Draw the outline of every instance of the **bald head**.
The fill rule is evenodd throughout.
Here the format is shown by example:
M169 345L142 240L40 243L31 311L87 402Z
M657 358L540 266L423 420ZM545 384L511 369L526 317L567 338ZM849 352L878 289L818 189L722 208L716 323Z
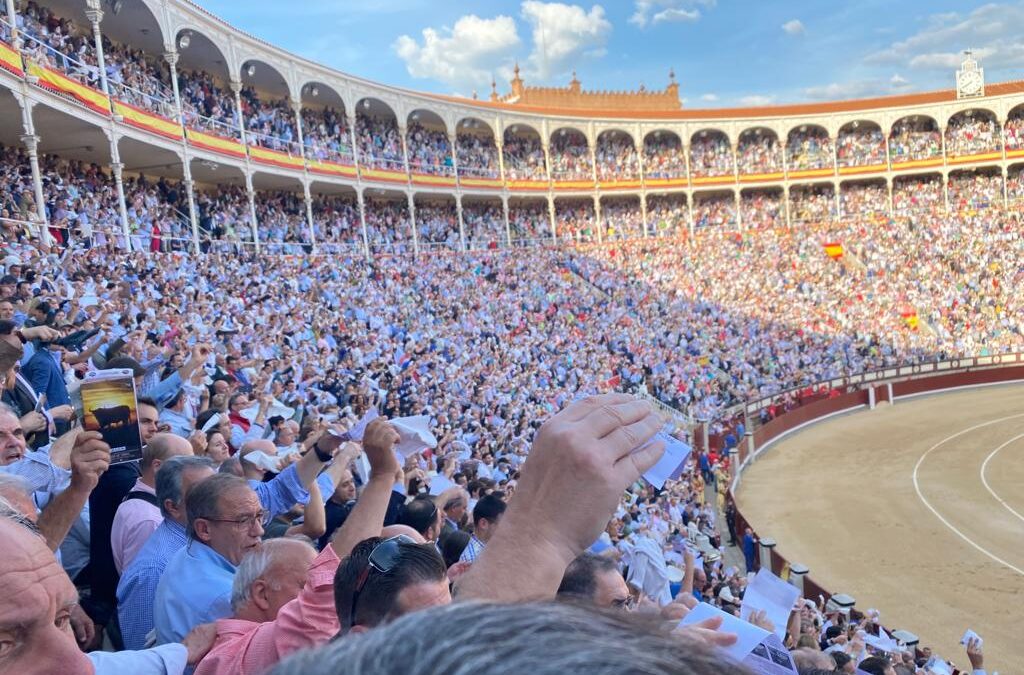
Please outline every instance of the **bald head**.
M413 539L418 544L427 543L423 535L408 525L395 524L384 527L381 534L381 538L388 539L400 535L405 535Z
M155 433L143 449L141 467L143 474L154 477L161 464L168 459L175 456L190 456L194 454L191 444L185 439L172 433Z

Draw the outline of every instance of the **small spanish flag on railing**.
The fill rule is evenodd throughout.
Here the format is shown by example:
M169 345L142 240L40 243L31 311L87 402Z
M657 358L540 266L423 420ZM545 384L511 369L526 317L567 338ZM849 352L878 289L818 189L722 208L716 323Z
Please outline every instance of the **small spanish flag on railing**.
M844 256L844 249L841 243L825 243L824 246L825 251L828 256L833 259L838 259Z
M908 310L901 313L901 316L908 328L915 331L919 328L920 321L916 310Z

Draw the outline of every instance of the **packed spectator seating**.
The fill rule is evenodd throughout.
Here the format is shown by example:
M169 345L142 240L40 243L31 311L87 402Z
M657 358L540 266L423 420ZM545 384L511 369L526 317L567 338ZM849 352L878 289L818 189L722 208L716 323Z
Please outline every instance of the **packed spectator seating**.
M831 220L836 216L836 203L834 189L831 185L806 185L792 187L790 191L791 211L791 222L821 222Z
M178 71L179 93L181 98L185 125L196 130L210 133L224 137L237 139L239 135L239 126L234 95L231 91L217 82L211 74L201 71Z
M840 129L837 141L837 161L839 167L849 167L885 165L887 161L887 146L884 133L876 126L869 123L855 122Z
M441 248L452 250L461 250L462 246L458 217L454 200L445 202L433 202L422 204L417 204L415 208L415 217L419 246L426 250Z
M905 215L916 212L920 213L933 211L944 208L943 184L941 175L936 174L928 176L897 178L893 184L893 212L898 215Z
M496 179L500 178L500 165L497 148L495 144L493 136L467 132L457 134L457 153L459 174L477 178Z
M602 133L598 139L596 149L597 173L599 182L610 182L618 180L635 180L639 178L639 165L635 146L631 137L624 133L616 131Z
M932 158L942 154L942 138L935 121L929 118L915 116L901 119L895 123L889 136L889 152L891 162L895 163Z
M656 131L647 136L644 141L644 174L646 178L659 179L668 179L685 177L687 173L686 157L680 138L672 133Z
M314 195L312 200L313 230L318 249L325 252L362 251L363 247L362 225L355 195L335 196Z
M254 244L254 237L250 204L245 190L238 186L219 186L215 191L197 191L196 198L198 224L203 250L239 252L249 250Z
M354 159L350 131L344 111L329 107L317 108L303 106L301 113L303 139L307 158L353 165Z
M365 198L365 216L367 237L371 253L398 254L413 252L413 235L409 219L408 204L405 199L388 200L371 198Z
M593 199L585 198L569 198L555 200L555 222L558 241L564 244L579 244L597 241L597 235L596 218Z
M1020 107L1011 112L1003 130L1004 141L1007 150L1015 150L1024 148L1024 108Z
M1004 199L1002 175L998 172L992 173L980 172L954 172L950 174L948 183L949 207L952 212L996 207L1002 208Z
M503 149L506 181L527 180L544 181L548 180L544 149L539 136L528 134L515 134L510 131L506 133Z
M672 237L688 232L690 226L688 205L684 194L669 194L665 195L653 195L648 197L647 205L649 230L653 237Z
M463 201L463 220L467 247L469 251L502 248L507 247L507 237L502 204L498 203L469 201Z
M777 189L770 189L766 190L743 190L740 204L742 223L746 229L757 229L781 227L785 225L785 210L782 191Z
M690 149L690 167L691 175L695 177L710 176L722 176L734 174L735 165L732 147L728 138L723 133L715 131L701 131L692 139Z
M746 131L741 134L737 150L737 160L740 174L756 174L782 172L782 159L780 147L774 132L760 129Z
M842 214L843 218L865 218L877 215L889 215L889 201L887 185L883 182L861 182L859 183L846 183L842 185L840 192Z
M1007 195L1009 203L1019 205L1024 198L1024 167L1018 166L1010 168L1007 178Z
M406 170L402 143L396 121L393 117L371 117L361 113L357 113L356 132L359 165L364 167L404 172Z
M528 246L544 246L552 244L551 220L547 203L542 200L510 204L509 216L512 244L517 247Z
M71 20L58 16L50 9L30 0L18 15L20 33L25 41L22 47L22 54L28 59L55 69L83 84L100 89L100 74L94 50L92 33L90 29L75 25Z
M644 236L644 221L640 202L638 198L606 198L601 201L601 221L604 241L609 241L640 238Z
M453 160L447 134L443 129L430 129L413 120L407 127L407 140L409 167L411 172L425 174L454 176Z
M832 167L834 163L833 145L832 140L827 131L823 127L808 125L804 125L790 132L786 149L788 171L793 171L823 169Z
M949 122L946 129L946 152L951 155L967 155L1002 151L1001 131L999 124L995 119L987 117L983 113L975 114L962 113L953 117Z
M694 196L693 217L693 224L695 228L727 228L737 226L736 199L732 193L698 193Z
M251 87L243 87L241 91L242 112L244 123L246 140L249 144L297 156L301 154L295 123L296 113L286 97L268 100Z
M302 193L266 191L258 191L255 198L259 237L262 246L270 253L297 254L312 252L311 237L304 200Z
M550 145L551 181L593 181L593 166L590 147L585 136L581 132L570 129L563 129L558 131L553 135Z

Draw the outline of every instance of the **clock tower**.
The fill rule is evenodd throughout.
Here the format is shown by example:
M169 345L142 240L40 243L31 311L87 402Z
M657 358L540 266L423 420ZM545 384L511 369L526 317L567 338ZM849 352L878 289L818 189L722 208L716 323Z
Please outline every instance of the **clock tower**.
M984 96L984 73L983 68L979 67L978 62L973 58L973 54L971 50L964 51L965 56L960 69L956 74L957 99L974 98Z

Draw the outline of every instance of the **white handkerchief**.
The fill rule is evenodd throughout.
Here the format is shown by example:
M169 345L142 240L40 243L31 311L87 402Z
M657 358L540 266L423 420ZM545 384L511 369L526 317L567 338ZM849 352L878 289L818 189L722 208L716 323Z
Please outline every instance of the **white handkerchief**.
M282 458L277 456L273 456L261 451L253 451L244 455L242 459L265 471L277 473L279 470Z
M429 429L429 417L425 415L415 416L395 419L390 422L398 432L401 439L395 448L404 458L428 448L436 448L437 440Z
M664 430L657 433L651 442L659 440L663 441L665 445L665 450L659 461L644 474L643 478L655 488L662 489L666 481L678 479L684 469L691 452L691 446L673 437Z
M977 648L982 648L984 643L983 640L977 633L970 629L967 629L965 633L961 639L960 644L964 646L967 646L970 640L974 639L978 641Z
M792 609L799 594L799 590L794 586L784 581L765 568L761 568L748 585L744 594L740 612L740 618L749 622L750 615L755 611L765 610L767 618L773 623L775 629L774 633L784 640L788 622Z
M454 483L442 474L439 474L430 478L430 485L429 494L435 496L440 494L449 488L454 486Z

